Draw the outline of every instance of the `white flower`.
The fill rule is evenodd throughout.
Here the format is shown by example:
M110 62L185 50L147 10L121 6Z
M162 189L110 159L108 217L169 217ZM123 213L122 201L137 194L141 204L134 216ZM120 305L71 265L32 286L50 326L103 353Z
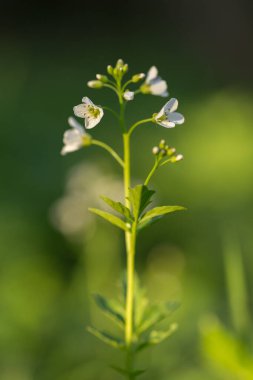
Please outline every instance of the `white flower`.
M85 132L84 128L72 117L69 117L68 120L69 125L73 128L66 131L65 132L63 138L64 147L62 148L61 153L63 155L80 149L84 144L84 136L88 136Z
M94 128L100 121L104 114L103 110L102 108L95 105L93 103L88 97L84 97L82 100L83 104L78 105L73 108L74 112L74 114L78 117L84 118L85 120L85 128L88 129Z
M177 99L173 98L171 98L164 106L160 111L159 113L154 116L154 118L155 122L166 128L171 128L175 127L176 124L183 124L185 119L183 115L179 113L173 111L176 111L178 107L178 103Z
M159 96L166 97L168 96L167 85L166 81L162 79L162 78L158 76L158 70L156 66L152 66L148 71L146 79L144 83L140 88L141 92L145 94L150 94Z
M135 92L131 91L128 90L124 92L123 96L126 101L130 101L134 99L134 93Z

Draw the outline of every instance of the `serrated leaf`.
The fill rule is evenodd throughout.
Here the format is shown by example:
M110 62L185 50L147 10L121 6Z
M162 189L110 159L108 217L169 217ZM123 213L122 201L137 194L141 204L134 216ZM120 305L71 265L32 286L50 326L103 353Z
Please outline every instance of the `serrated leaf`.
M150 210L145 213L141 220L141 222L144 222L156 217L160 217L166 215L166 214L181 210L185 210L185 208L181 206L159 206L161 207L156 207Z
M87 326L87 331L105 343L115 348L120 349L124 349L125 347L124 341L122 339L112 336L108 333L97 329L93 327L89 326L88 328Z
M130 189L130 200L132 208L133 215L135 219L136 220L137 220L148 205L152 196L155 192L156 191L150 190L149 190L147 186L143 185L138 185L133 188Z
M116 323L122 328L124 328L125 322L124 314L124 310L117 302L113 300L109 300L99 294L94 294L93 296L95 301L97 305L102 311L105 315Z
M149 336L145 339L137 346L136 351L140 351L152 345L155 345L160 343L170 336L177 330L178 326L176 323L172 323L168 329L169 330L154 330L150 332Z
M95 214L110 222L112 224L126 231L129 231L129 229L125 222L116 216L107 212L94 208L89 208L89 212L90 211Z
M168 317L176 310L177 310L180 305L178 302L169 302L164 304L160 305L155 304L148 307L144 313L142 322L137 327L137 333L140 335L144 333L145 331L149 330L159 323L161 322Z
M127 220L132 221L133 219L133 218L129 209L120 202L113 201L113 200L105 196L101 196L101 199L113 209L125 217Z

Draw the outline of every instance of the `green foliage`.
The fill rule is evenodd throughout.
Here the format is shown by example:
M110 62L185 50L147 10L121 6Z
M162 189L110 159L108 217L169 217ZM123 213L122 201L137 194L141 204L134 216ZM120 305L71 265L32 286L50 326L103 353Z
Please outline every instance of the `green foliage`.
M111 366L112 370L113 368L114 370L127 378L129 378L129 375L133 378L137 377L145 373L147 371L145 370L136 370L132 372L130 372L126 370L119 367L113 366Z
M137 226L138 230L140 230L149 225L157 221L164 216L169 213L180 210L185 210L185 208L181 206L164 206L156 207L148 211L144 215L143 213L147 207L151 203L151 199L155 192L156 191L150 190L146 185L138 185L130 189L130 201L133 215L135 220L138 224Z
M123 340L117 337L112 336L107 332L102 331L90 326L88 327L87 328L88 332L89 332L105 343L113 347L121 350L125 348L125 344Z
M101 196L101 199L113 209L119 213L123 216L129 221L131 222L133 219L133 218L129 209L120 202L113 201L113 200L105 196Z
M177 328L177 323L170 323L167 328L159 330L157 327L159 323L170 317L175 310L181 305L177 302L170 302L158 304L151 303L146 296L146 292L144 288L140 286L138 277L136 275L135 280L134 305L134 343L133 348L136 353L150 346L158 344L170 336ZM97 305L103 313L119 327L124 330L125 328L125 290L127 286L125 278L122 284L122 291L123 295L121 302L115 299L108 299L101 295L97 294L94 295L94 299ZM87 330L105 343L116 348L120 349L124 348L123 341L120 337L112 337L109 333L98 330L92 327ZM124 370L120 370L122 374Z
M202 344L202 351L207 361L218 373L222 373L232 379L239 380L252 380L253 368L253 356L244 342L239 339L225 328L215 317L207 318L201 326Z
M89 208L89 212L90 211L93 213L98 215L106 220L112 224L118 227L123 230L128 231L129 229L125 222L123 221L119 218L114 215L104 211L94 208Z
M136 221L138 220L142 213L145 209L151 202L151 197L154 195L155 191L151 190L149 190L147 186L143 185L138 185L133 188L130 189L130 194L129 198L132 208L133 215Z
M101 295L99 294L94 294L94 299L97 305L102 311L102 312L119 326L119 327L124 328L125 322L124 310L123 305L122 305L116 300L109 300Z

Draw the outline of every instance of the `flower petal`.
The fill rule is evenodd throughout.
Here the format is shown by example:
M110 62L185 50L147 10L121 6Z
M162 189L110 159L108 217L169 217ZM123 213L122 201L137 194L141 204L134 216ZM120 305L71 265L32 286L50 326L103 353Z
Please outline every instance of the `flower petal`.
M77 129L80 133L85 134L84 128L82 126L74 117L69 117L68 119L68 123L72 128Z
M178 100L174 98L171 98L165 105L164 107L166 116L170 114L168 113L174 112L178 107Z
M175 123L168 120L165 120L161 121L157 121L158 124L166 128L171 128L175 127Z
M74 114L78 117L85 118L85 116L87 112L87 106L85 104L82 104L78 105L73 108Z
M124 99L128 101L130 101L134 99L134 92L132 91L125 91L123 95Z
M145 82L149 84L149 83L157 77L158 73L158 68L157 70L156 66L152 66L149 70L147 74L146 80Z
M164 96L165 92L167 95L167 85L166 81L162 80L157 80L159 81L156 81L152 84L150 84L150 88L151 94L156 95ZM167 96L166 94L165 96Z
M64 146L62 149L61 154L64 155L67 153L75 151L79 149L80 149L83 144L82 138L82 134L76 129L70 129L72 130L68 130L64 133L63 140Z
M94 103L87 97L83 97L82 100L83 103L89 105L94 105Z
M104 114L104 112L102 108L101 107L97 107L95 108L99 110L99 115L97 117L93 117L89 116L85 117L85 128L87 129L91 129L95 127L100 121L102 118Z
M168 119L169 121L174 123L177 124L183 124L185 120L183 115L179 113L175 112L173 112L168 115Z

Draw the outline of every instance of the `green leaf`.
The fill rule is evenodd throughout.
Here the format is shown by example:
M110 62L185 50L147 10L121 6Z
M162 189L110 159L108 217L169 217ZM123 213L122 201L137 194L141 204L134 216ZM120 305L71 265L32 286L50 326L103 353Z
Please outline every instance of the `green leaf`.
M145 213L141 220L141 222L144 222L149 220L155 217L161 216L180 210L185 210L185 208L181 206L159 206L161 207L156 207L150 210Z
M113 201L113 200L105 196L101 196L101 199L113 209L122 215L126 217L127 220L132 221L133 219L133 218L129 209L120 202Z
M93 327L89 326L88 328L87 326L87 331L105 343L115 348L120 349L124 349L125 347L124 341L122 339L115 337L112 336L108 333L97 329Z
M157 344L161 342L170 336L176 331L178 327L177 323L172 323L168 329L169 330L153 330L150 334L149 340L151 344Z
M124 221L123 221L119 218L114 215L104 211L94 208L89 208L89 211L93 212L93 213L98 215L108 221L112 224L126 231L129 231L129 229Z
M146 331L152 328L159 323L170 316L175 310L177 310L180 305L179 302L170 302L160 305L155 304L148 307L147 306L145 313L143 314L143 318L141 322L137 328L137 333L140 335L144 333Z
M137 377L141 375L147 371L145 370L136 370L132 372L129 372L125 369L123 369L119 367L115 366L111 366L112 370L113 369L122 375L128 378L129 378L129 376Z
M147 227L159 221L163 216L158 216L151 219L148 219L143 222L142 221L141 219L138 224L137 229L138 232Z
M124 312L124 308L115 300L109 300L102 296L98 294L94 294L93 296L95 301L97 305L102 311L105 315L116 323L122 328L124 328L125 323Z
M129 198L131 203L133 215L135 219L136 220L137 220L144 210L151 202L150 200L153 195L156 192L148 189L147 186L143 185L138 185L130 189L130 196Z
M166 330L154 330L150 332L149 336L140 343L138 347L137 345L136 351L140 351L152 345L155 345L160 343L170 336L177 330L178 326L176 323L174 323L170 325L170 327Z
M139 278L136 275L135 279L135 283L134 300L134 326L139 326L143 318L145 312L149 303L149 302L146 296L146 290L140 284Z

